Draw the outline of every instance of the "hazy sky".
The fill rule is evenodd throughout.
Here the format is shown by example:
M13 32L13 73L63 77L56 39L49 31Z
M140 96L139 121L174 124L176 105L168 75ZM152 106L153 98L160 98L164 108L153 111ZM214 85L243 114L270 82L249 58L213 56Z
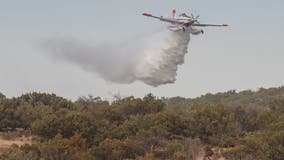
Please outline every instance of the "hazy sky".
M173 1L167 0L152 1L138 0L86 0L82 1L74 0L50 0L46 1L40 0L13 0L7 1L1 0L0 6L0 91L9 97L18 96L24 93L33 91L54 93L68 98L75 99L80 96L90 94L107 98L115 93L119 93L123 96L142 96L150 92L158 96L174 96L195 97L209 92L214 93L234 89L240 90L249 89L256 89L260 87L274 87L284 85L284 9L284 0L240 0L236 1L220 0L177 0ZM40 43L46 39L57 36L72 37L91 44L120 43L141 36L149 34L167 26L161 22L141 16L142 12L150 12L156 15L170 15L173 8L180 12L190 12L201 15L200 21L207 23L230 23L230 28L205 28L205 35L192 36L189 45L189 51L185 58L185 64L179 67L176 83L157 87L148 86L141 82L136 82L132 84L117 84L105 81L97 74L86 72L78 66L57 61L46 56L40 48Z

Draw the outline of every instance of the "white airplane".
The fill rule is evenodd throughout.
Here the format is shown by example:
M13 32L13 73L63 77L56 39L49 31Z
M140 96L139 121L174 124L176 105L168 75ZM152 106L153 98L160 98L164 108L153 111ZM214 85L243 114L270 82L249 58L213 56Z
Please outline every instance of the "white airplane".
M161 17L151 15L153 14L145 13L141 14L144 16L155 18L160 20L161 21L167 22L173 24L170 26L168 26L168 29L172 31L180 31L180 30L184 31L188 31L192 34L197 35L202 33L203 35L204 31L201 29L197 29L194 27L206 27L210 26L219 27L225 27L229 25L227 24L217 24L219 25L213 24L200 24L197 19L199 18L199 15L195 17L194 16L192 13L191 16L186 15L188 14L183 13L176 17L176 11L174 8L172 11L172 17L165 17L161 16Z

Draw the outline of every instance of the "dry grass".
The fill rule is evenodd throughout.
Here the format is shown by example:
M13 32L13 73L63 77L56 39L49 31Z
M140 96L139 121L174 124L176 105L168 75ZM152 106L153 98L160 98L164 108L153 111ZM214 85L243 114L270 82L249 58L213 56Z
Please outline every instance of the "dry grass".
M26 144L31 145L32 143L32 138L33 137L29 136L28 137L23 135L19 137L16 137L11 139L7 139L6 136L2 136L5 134L5 135L8 133L0 133L0 154L4 152L6 150L13 145L21 146Z
M201 150L200 151L197 157L197 158L194 159L198 160L210 160L208 159L213 160L226 160L224 156L222 155L227 152L232 148L225 148L213 147L212 150L214 154L211 157L207 158L205 157L205 153L203 149Z

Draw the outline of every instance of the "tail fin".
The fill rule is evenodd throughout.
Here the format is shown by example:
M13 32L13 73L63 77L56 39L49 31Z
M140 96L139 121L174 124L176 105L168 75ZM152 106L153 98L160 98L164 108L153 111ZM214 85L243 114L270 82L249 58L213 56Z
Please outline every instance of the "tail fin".
M172 13L173 19L175 19L176 15L176 10L174 9L173 8Z

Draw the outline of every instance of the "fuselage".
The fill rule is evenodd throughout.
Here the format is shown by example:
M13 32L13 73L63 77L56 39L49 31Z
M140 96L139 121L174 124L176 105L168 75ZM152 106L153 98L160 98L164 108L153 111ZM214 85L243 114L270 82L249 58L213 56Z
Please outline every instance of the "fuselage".
M182 25L181 25L177 23L170 23L173 25L169 26L168 25L168 29L172 31L178 31L182 30L183 31L187 31L192 34L194 35L198 35L202 33L203 35L204 31L201 29L197 29L191 25L196 22L192 19L187 17L181 16L177 16L179 17L174 18L176 17L170 18L164 18L166 19L165 21L169 20L173 20L178 21L184 24Z

